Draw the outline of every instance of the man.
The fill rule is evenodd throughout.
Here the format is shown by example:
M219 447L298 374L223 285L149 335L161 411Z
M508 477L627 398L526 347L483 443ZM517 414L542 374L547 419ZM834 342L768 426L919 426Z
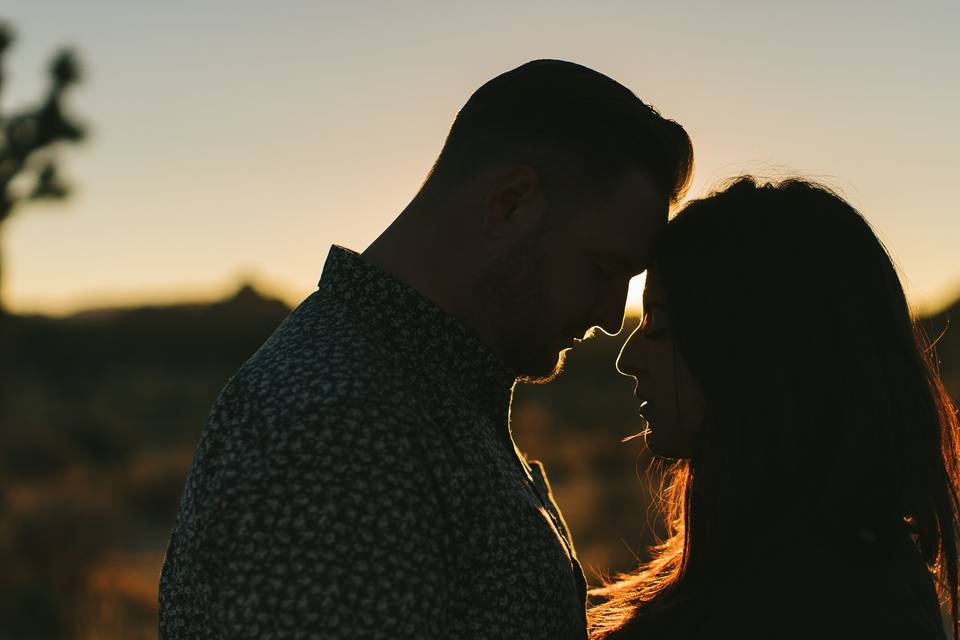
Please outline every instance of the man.
M539 59L492 79L473 94L456 118L440 156L418 195L362 255L333 246L317 288L230 381L214 404L189 477L160 580L160 625L163 638L586 638L585 581L567 530L539 464L527 462L516 450L509 429L509 408L515 380L546 381L558 372L563 353L595 326L614 334L621 328L629 278L643 270L651 241L689 180L693 156L687 134L610 78L573 63Z

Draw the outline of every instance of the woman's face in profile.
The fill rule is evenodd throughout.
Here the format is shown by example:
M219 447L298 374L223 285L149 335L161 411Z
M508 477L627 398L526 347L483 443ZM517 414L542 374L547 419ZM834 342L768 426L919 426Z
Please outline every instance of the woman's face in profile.
M641 324L630 336L622 349L616 365L620 372L636 380L635 394L641 402L641 413L648 424L647 443L653 453L667 458L688 458L692 456L700 437L706 411L704 398L701 391L674 344L668 312L661 295L655 273L651 271L647 276L643 297L643 318Z

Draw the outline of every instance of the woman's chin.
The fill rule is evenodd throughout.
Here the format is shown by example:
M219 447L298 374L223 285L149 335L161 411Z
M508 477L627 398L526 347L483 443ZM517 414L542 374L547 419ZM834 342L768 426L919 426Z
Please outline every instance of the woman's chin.
M652 426L649 426L645 439L647 446L653 454L661 458L676 459L680 459L689 458L691 454L686 448L660 432Z

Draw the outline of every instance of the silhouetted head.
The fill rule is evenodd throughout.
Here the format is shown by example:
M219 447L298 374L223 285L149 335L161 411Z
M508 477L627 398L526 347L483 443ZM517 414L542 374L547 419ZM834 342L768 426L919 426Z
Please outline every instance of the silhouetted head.
M828 189L796 179L767 185L742 177L725 190L687 205L659 237L648 278L643 322L624 347L617 366L635 379L649 425L648 444L656 454L691 460L674 479L672 537L657 559L660 583L645 582L646 600L689 569L695 575L691 557L716 568L722 544L732 562L737 536L749 532L754 539L789 511L807 509L832 522L863 516L907 520L927 563L940 576L942 590L954 599L957 589L956 537L958 468L957 418L932 363L931 354L914 322L891 259L860 213Z
M500 75L478 88L457 115L444 146L418 198L461 218L462 243L458 245L457 264L474 264L473 281L459 303L459 310L520 375L536 379L550 376L558 365L558 355L596 325L613 334L621 327L629 278L644 270L653 237L666 223L669 205L683 194L692 172L692 148L687 134L677 123L665 119L620 83L583 66L556 60L536 60Z

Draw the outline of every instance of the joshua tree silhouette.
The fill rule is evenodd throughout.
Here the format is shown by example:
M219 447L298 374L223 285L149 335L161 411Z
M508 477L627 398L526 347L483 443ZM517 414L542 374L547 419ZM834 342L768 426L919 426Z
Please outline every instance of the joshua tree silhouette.
M0 230L16 209L25 202L44 199L64 199L70 190L59 176L54 156L58 144L62 142L80 142L85 136L84 128L64 115L61 107L64 91L81 80L81 69L74 53L68 49L61 49L54 56L49 67L50 87L41 105L7 115L0 110ZM0 21L0 95L4 87L4 79L2 65L4 55L14 40L13 30ZM3 280L2 255L0 250L0 316L4 313L2 284Z

